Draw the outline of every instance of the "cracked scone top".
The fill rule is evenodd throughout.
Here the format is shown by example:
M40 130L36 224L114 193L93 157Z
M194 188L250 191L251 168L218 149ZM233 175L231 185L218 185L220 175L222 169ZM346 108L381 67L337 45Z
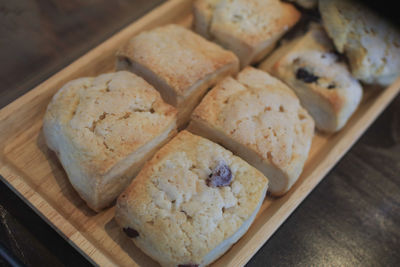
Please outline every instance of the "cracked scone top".
M178 25L172 24L145 31L135 36L123 47L117 53L117 68L131 71L139 75L154 86L161 94L164 100L178 109L178 126L185 124L189 118L191 112L200 101L202 96L206 93L207 89L212 86L219 80L224 77L238 72L239 62L236 56L232 53L198 35L190 30Z
M178 25L171 24L166 26L160 27L147 32L143 32L130 40L125 47L118 51L118 55L126 57L133 61L143 65L155 73L175 90L178 95L184 96L188 94L188 91L194 83L217 70L227 64L237 63L236 57L229 51L225 50L217 45L206 40L200 36L183 27Z
M332 39L336 48L340 53L344 53L348 58L352 73L354 77L368 84L379 84L384 86L388 86L399 76L400 60L400 30L383 18L378 16L374 11L363 5L362 1L348 0L319 0L319 8L324 26L328 34Z
M239 57L241 68L260 60L272 50L279 38L300 20L300 13L291 4L275 0L197 0L194 4L194 20L195 30L206 37L212 39L226 48L232 51Z
M287 42L272 53L265 61L260 64L259 68L266 71L280 79L291 87L291 88L298 96L302 104L308 111L314 119L318 129L325 132L336 132L342 128L357 108L362 98L363 92L361 85L351 74L347 66L334 51L332 43L320 24L311 24L308 30L305 34Z
M280 195L289 190L299 176L309 152L314 131L314 122L306 110L302 108L296 95L284 84L263 71L258 70L251 67L247 67L238 74L236 79L228 77L215 86L206 96L192 114L192 120L188 130L208 138L223 145L260 170L270 181L269 190L275 195Z
M45 116L43 129L48 146L56 152L72 184L91 208L97 211L111 203L130 181L137 172L145 159L149 158L155 149L167 141L176 131L176 110L171 106L163 102L158 92L150 85L141 78L128 72L123 71L114 73L104 74L94 78L82 78L71 81L64 86L57 92L48 106Z
M245 233L255 217L265 196L268 180L258 171L242 160L220 146L208 140L183 130L159 151L145 166L125 192L121 194L117 202L116 217L117 221L124 231L135 243L140 248L163 266L175 266L189 264L203 266L210 263L220 256ZM225 176L225 184L213 181L216 175Z

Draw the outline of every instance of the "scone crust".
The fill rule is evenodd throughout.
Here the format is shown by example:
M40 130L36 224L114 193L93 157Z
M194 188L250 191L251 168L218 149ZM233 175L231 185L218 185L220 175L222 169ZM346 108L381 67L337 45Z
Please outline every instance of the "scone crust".
M122 49L117 52L117 56L129 58L130 60L139 64L150 70L167 83L175 92L179 96L186 96L191 92L187 91L198 81L215 72L221 68L230 64L238 66L238 58L231 52L226 50L183 27L178 25L172 24L141 33L130 40ZM232 68L237 70L237 66Z
M212 39L212 36L210 34L210 28L212 20L212 18L215 7L221 0L196 0L193 4L194 23L194 27L195 31L204 37L208 39Z
M352 76L345 63L341 61L337 54L334 51L333 45L320 24L312 24L306 34L291 41L275 51L265 62L261 63L260 68L269 72L282 80L286 83L297 93L303 104L310 112L315 119L317 128L323 131L330 132L334 132L341 129L359 105L362 97L362 88L359 82ZM296 73L301 69L317 77L317 80L313 82L306 82L296 77ZM321 113L330 114L329 118L321 117Z
M73 173L78 169L83 177L75 179L88 179L94 188L101 187L104 178L121 162L128 156L142 147L176 124L176 109L164 102L158 92L150 85L141 78L129 72L123 71L114 73L105 74L92 78L82 78L68 82L55 95L49 104L45 115L43 128L47 144L59 157L68 174ZM89 200L88 205L92 207L96 205Z
M261 159L278 168L293 182L300 174L309 151L314 131L314 123L307 111L302 108L296 95L283 83L264 72L251 67L247 67L239 73L236 80L230 77L223 80L208 93L192 115L192 120L198 120L202 121L228 136L232 139L258 154Z
M392 83L399 74L400 62L400 31L384 19L379 17L363 5L353 0L319 0L319 8L325 29L334 42L335 46L339 52L346 54L349 59L352 73L358 79L366 83L378 84L386 86Z
M300 12L296 10L293 5L276 0L221 0L215 7L212 20L211 29L211 34L215 36L222 32L227 34L244 43L251 47L255 47L266 40L271 39L278 35L280 36L296 23L300 18Z
M180 264L198 264L202 266L204 257L226 239L233 235L257 208L264 198L267 187L268 181L261 173L242 160L220 146L208 140L183 130L158 152L145 166L129 187L119 198L117 202L116 217L118 223L123 227L129 227L136 230L140 236L132 239L135 244L158 261L164 266L176 266ZM205 181L219 162L223 162L231 169L233 178L230 186L220 187L208 187Z

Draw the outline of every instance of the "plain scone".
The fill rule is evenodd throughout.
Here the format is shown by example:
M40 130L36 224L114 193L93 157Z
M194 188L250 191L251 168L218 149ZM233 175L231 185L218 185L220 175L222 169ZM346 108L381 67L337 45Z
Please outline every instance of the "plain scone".
M142 166L158 149L176 134L176 109L164 102L159 94L154 88L141 78L131 73L123 71L114 73L104 74L94 78L82 78L71 81L66 84L56 93L48 106L44 119L43 130L48 147L56 153L72 185L92 210L98 211L110 205L115 198L126 188Z
M210 28L214 10L216 5L223 0L196 0L193 4L194 25L194 30L198 33L204 37L208 39L212 39L212 37L210 33Z
M137 246L163 266L206 266L226 252L248 230L260 208L265 196L268 185L268 179L257 170L222 147L204 138L192 134L186 131L182 131L167 144L148 162L125 192L118 198L116 212L116 219L118 223Z
M300 13L290 4L282 2L278 0L197 0L194 4L194 27L197 32L208 38L212 39L226 48L234 52L239 58L241 68L259 61L269 53L283 34L287 32L300 18Z
M217 84L205 97L193 113L188 129L193 133L198 134L222 145L236 154L261 171L270 180L269 189L273 195L281 195L287 192L296 181L301 173L309 152L314 132L314 123L307 111L300 106L299 100L293 92L286 85L265 72L251 67L247 67L238 74L236 79L229 77Z
M282 80L292 88L299 98L302 104L312 116L318 129L325 132L336 132L342 128L357 108L362 98L363 91L361 85L351 74L346 64L340 61L340 57L334 52L333 44L321 26L317 24L313 24L305 35L288 42L272 53L259 67Z
M400 75L400 31L383 18L379 17L371 10L362 5L361 1L347 0L319 0L319 8L325 29L330 37L332 38L336 48L340 53L345 53L349 60L352 73L354 77L368 84L376 84L388 86Z
M121 70L125 69L133 72L142 77L151 84L158 90L165 101L178 109L178 128L184 125L188 122L191 113L209 88L222 78L229 75L238 73L239 62L236 56L232 52L225 50L216 44L210 42L193 32L181 26L171 24L141 33L133 38L121 49L117 53L117 69Z

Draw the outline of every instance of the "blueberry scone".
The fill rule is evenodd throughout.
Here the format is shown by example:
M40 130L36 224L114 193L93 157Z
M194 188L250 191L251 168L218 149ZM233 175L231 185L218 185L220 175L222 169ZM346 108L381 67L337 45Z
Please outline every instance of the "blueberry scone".
M314 131L314 122L307 112L302 108L296 95L283 83L264 72L250 67L247 67L238 74L236 79L229 77L217 84L205 97L192 114L189 130L221 144L242 158L262 172L270 180L269 189L273 195L281 195L288 191L298 178L301 173L310 148Z
M238 72L238 59L233 53L224 49L189 30L177 25L168 25L145 32L143 32L131 39L122 49L117 52L117 69L123 69L131 71L141 76L158 90L165 101L178 109L178 127L182 126L189 120L191 112L200 101L202 97L210 87L214 85L217 81L224 77Z
M290 4L275 0L197 0L194 5L195 25L195 29L201 34L212 39L226 48L234 52L239 58L241 67L257 62L267 55L274 47L279 38L294 25L300 18L300 13Z
M43 130L48 147L55 152L67 174L72 185L92 210L98 211L110 205L132 180L146 160L150 158L159 148L176 134L176 109L164 102L159 94L154 88L141 78L131 73L123 71L114 73L105 74L92 78L82 78L68 82L56 93L48 106L44 119Z
M126 234L137 246L163 266L206 266L215 260L228 250L249 228L256 216L265 197L268 181L261 173L242 160L220 146L204 138L192 134L186 131L182 131L159 151L144 167L129 187L118 197L116 212L116 220Z
M316 126L319 130L327 132L334 132L340 130L346 123L357 108L362 98L362 88L360 84L351 74L347 67L338 54L334 52L333 44L321 26L317 24L313 24L305 35L297 38L283 45L265 60L260 66L260 68L267 71L285 82L293 89L300 99L301 103L308 111L315 120Z
M345 0L319 0L319 8L324 26L328 34L333 40L335 46L339 52L345 53L349 60L352 73L354 77L368 84L378 84L386 86L392 83L400 73L400 31L382 18L378 17L374 12L370 10L361 3L363 1Z

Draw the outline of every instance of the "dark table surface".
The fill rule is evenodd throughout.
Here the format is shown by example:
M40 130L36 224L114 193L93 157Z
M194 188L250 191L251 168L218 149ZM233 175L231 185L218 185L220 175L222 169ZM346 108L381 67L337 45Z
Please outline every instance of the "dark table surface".
M250 261L247 266L400 266L400 96L398 96L339 163L325 178ZM68 0L20 0L12 1L0 0L0 107L3 107L70 63L81 55L106 39L114 33L150 10L163 0ZM28 266L85 266L91 264L70 245L0 180L0 252L7 251L8 254L0 254L0 265L8 266L6 255L13 255L21 263Z

